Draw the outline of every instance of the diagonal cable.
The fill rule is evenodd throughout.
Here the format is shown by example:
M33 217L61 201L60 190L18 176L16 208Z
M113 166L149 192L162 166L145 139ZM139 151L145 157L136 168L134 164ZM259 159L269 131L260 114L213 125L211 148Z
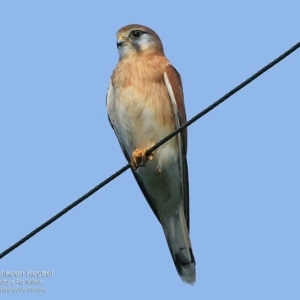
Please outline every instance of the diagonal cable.
M299 42L274 60L236 87L205 109L199 113L183 125L173 132L161 140L152 147L147 150L148 155L180 132L192 124L206 114L222 103L230 97L250 83L264 73L295 51L300 47L300 42ZM1 259L15 249L24 243L45 228L65 214L79 204L92 195L100 189L123 173L131 167L129 163L102 182L96 186L91 190L68 206L44 223L28 234L20 240L11 246L0 254L0 259Z
M261 75L267 71L300 47L300 42L296 44L284 53L264 67L258 71L246 80L226 94L218 100L199 113L173 132L158 142L153 146L146 151L148 155L180 132L189 126L209 112L215 108L226 100L240 90L253 81Z

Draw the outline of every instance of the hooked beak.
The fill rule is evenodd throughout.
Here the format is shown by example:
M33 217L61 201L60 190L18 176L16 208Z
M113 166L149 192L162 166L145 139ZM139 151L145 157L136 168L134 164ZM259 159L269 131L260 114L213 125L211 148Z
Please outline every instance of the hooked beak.
M117 48L119 49L122 45L123 43L127 41L126 37L122 36L120 36L119 38L118 36L117 43Z

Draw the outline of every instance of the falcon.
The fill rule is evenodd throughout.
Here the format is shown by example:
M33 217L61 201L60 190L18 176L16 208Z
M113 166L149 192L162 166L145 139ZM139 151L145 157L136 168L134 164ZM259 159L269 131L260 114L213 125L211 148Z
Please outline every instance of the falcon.
M146 151L153 145L186 122L186 117L182 84L180 75L165 56L162 43L158 35L151 29L145 26L134 24L121 28L117 33L117 46L119 53L119 60L110 79L106 100L109 121L117 137L125 157L131 164L131 170L143 194L162 227L177 271L182 280L190 284L194 283L196 278L195 261L189 235L189 196L187 156L187 131L184 130L150 154Z

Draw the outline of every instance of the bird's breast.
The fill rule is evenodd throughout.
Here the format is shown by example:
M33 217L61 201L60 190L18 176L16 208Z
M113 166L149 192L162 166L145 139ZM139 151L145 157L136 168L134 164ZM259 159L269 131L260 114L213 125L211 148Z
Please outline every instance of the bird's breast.
M119 135L119 139L130 156L132 151L138 148L142 149L150 147L175 129L175 121L174 114L168 92L164 82L162 71L154 73L153 68L144 69L140 66L137 68L129 65L126 72L119 70L115 71L112 82L113 111L114 117L114 123ZM169 147L176 142L173 138L168 144Z
M124 137L132 140L134 148L145 148L151 146L174 129L174 120L168 95L159 84L147 83L143 85L141 90L140 85L137 89L133 86L122 88L117 92L118 96L116 102L115 112L118 125L122 132Z

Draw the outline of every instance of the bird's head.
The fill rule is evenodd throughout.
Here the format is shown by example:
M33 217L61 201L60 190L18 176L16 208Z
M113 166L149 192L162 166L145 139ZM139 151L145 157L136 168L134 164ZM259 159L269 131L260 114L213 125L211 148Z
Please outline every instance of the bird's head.
M120 59L126 56L134 54L144 54L163 53L163 46L161 41L158 35L151 29L145 26L135 24L131 25L128 25L120 29L117 33L117 45L119 52Z

